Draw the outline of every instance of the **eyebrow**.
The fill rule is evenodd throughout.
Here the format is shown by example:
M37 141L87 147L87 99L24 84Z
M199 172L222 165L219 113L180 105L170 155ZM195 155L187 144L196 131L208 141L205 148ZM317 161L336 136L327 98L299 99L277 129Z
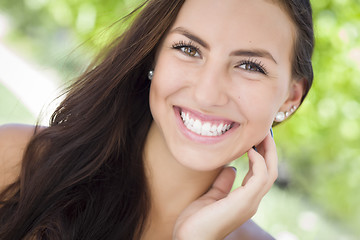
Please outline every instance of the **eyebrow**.
M264 49L239 49L241 50L237 50L230 53L230 56L240 56L253 57L257 57L266 58L272 61L276 64L277 64L277 62L270 52ZM208 43L195 35L189 31L182 27L177 27L171 31L171 33L175 32L181 34L203 46L204 48L209 49L210 49L210 47Z
M175 32L179 33L196 42L203 46L204 48L209 49L210 49L209 44L205 42L205 41L198 37L193 34L184 28L182 27L178 27L174 29L170 33Z
M249 50L237 50L231 53L230 55L233 56L240 56L253 57L257 57L266 58L272 60L276 65L277 63L277 62L274 58L268 51L261 49L253 49Z

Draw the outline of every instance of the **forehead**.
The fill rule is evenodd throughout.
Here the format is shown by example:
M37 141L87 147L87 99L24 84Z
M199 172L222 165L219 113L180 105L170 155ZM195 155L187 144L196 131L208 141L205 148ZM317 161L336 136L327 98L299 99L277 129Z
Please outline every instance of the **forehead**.
M274 1L264 0L186 0L180 11L172 28L183 27L203 38L212 45L221 43L224 46L231 48L257 47L266 48L276 56L284 55L284 51L288 51L288 55L290 55L294 40L295 32L292 22L288 15L279 4Z

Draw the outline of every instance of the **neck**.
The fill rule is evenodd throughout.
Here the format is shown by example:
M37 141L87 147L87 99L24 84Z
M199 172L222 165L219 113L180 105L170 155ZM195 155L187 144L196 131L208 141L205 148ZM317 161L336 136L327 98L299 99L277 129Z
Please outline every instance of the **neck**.
M183 166L175 159L169 151L161 134L154 121L150 128L147 138L144 151L144 160L147 172L147 177L151 195L151 208L149 216L149 227L147 232L160 233L158 232L171 234L174 223L180 213L192 202L201 196L209 189L219 172L219 169L203 172L196 171Z

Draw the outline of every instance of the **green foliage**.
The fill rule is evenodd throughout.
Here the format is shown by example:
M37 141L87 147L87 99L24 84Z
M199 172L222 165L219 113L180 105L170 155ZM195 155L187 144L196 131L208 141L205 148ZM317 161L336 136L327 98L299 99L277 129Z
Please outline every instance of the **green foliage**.
M303 196L317 206L320 212L349 226L355 232L360 235L360 231L355 224L360 222L360 197L358 184L360 180L360 107L360 43L360 0L312 0L316 38L316 47L313 59L315 78L313 88L296 115L274 129L280 158L280 163L287 166L290 182L288 190L298 196ZM20 0L16 1L6 0L0 2L0 9L12 16L13 30L6 41L14 43L27 53L36 57L41 64L54 66L66 75L79 70L88 60L93 53L100 50L105 43L122 29L119 24L109 29L110 25L124 16L140 2L132 0ZM65 60L61 58L83 42L85 42L78 55L69 57Z
M360 234L357 224L360 220L360 208L358 204L360 200L359 188L360 176L359 172L360 166L360 85L358 78L360 74L360 1L355 0L341 1L312 1L314 12L314 21L316 32L316 47L313 59L315 74L314 86L305 102L296 115L286 123L275 130L282 160L290 166L292 188L306 194L328 215L344 221Z
M139 0L110 0L106 1L96 0L20 0L18 1L6 0L0 2L0 13L4 14L8 14L11 20L11 31L8 35L6 41L12 45L14 45L23 53L27 53L31 58L35 58L41 65L57 68L64 78L68 79L78 74L81 70L98 51L117 36L126 26L126 24L113 24L123 18L143 1Z

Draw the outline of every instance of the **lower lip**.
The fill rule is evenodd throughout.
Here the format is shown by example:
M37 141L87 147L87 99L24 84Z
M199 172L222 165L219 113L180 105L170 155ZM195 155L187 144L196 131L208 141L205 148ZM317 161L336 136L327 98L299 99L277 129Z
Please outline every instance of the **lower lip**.
M175 117L176 117L176 121L182 133L190 140L194 142L205 144L214 144L218 143L222 141L230 135L238 126L234 126L223 134L218 136L205 136L199 135L191 131L185 126L180 114L181 109L178 107L174 107Z

